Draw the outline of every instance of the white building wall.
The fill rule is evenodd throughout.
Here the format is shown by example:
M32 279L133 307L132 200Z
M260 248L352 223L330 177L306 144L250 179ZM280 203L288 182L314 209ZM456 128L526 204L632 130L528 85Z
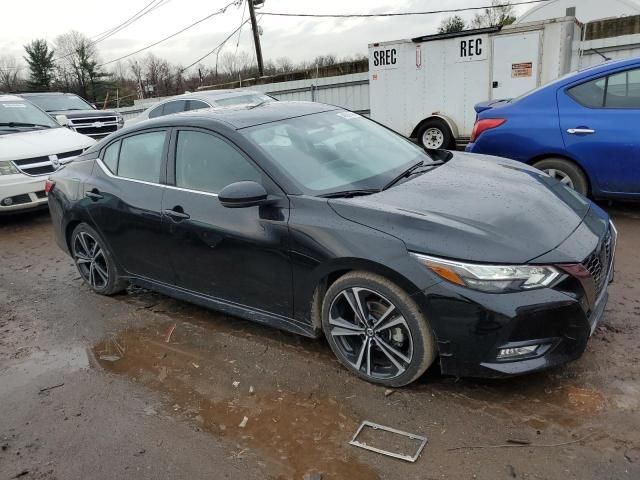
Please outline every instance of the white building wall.
M566 8L576 7L576 17L580 22L585 23L595 20L606 18L640 14L640 3L636 0L554 0L549 2L533 7L518 18L517 23L537 21L566 16Z

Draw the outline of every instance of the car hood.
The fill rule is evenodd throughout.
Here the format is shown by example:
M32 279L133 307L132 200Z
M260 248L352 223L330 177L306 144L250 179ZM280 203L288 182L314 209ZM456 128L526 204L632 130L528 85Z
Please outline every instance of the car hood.
M524 164L496 157L454 152L452 159L440 167L379 193L348 199L333 199L329 201L335 212L344 218L390 234L404 241L409 250L442 257L481 262L510 263L525 263L556 248L576 230L590 209L589 201L545 174Z
M0 135L0 161L24 159L63 153L87 148L95 144L95 140L63 127L41 130L36 130L13 133L4 135Z
M93 118L109 116L117 116L118 114L114 111L102 110L88 109L86 110L71 110L51 111L47 111L48 114L53 116L60 115L64 115L68 118Z

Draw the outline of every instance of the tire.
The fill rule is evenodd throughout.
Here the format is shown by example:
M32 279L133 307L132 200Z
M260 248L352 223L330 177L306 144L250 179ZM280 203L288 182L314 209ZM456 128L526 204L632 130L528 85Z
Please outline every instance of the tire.
M333 283L327 291L322 303L322 327L330 347L340 362L349 370L361 378L370 382L392 387L406 386L419 378L435 360L437 353L435 338L427 320L411 297L401 288L380 275L362 271L356 271L346 274ZM356 315L355 310L364 311L368 323L365 329Z
M73 231L71 237L71 253L78 271L82 278L96 293L109 296L123 291L127 287L127 282L120 274L113 256L101 236L91 227L85 223L80 223Z
M581 168L571 161L560 158L549 158L536 162L533 166L557 179L566 185L572 188L582 195L587 196L588 192L588 181L584 173Z
M418 130L417 137L418 142L426 149L448 149L451 145L453 136L448 126L443 120L433 119L425 122Z

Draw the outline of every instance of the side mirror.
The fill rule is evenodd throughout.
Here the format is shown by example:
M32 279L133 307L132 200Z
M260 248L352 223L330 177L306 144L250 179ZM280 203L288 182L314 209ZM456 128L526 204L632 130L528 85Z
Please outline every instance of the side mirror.
M220 202L224 207L231 208L242 208L263 205L269 202L268 193L262 185L253 181L243 181L229 184L219 193L218 197Z
M56 114L55 119L61 126L68 126L70 122L69 122L68 118L64 115L57 115Z

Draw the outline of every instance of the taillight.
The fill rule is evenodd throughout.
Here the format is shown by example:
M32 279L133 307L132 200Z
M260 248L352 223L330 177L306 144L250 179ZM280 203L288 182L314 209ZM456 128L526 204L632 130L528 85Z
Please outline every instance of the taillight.
M55 184L56 183L49 179L48 178L45 182L45 187L44 189L46 194L49 194L50 192L53 188Z
M505 123L507 119L501 118L494 119L481 119L476 121L473 128L471 135L470 142L474 142L484 131L498 127Z

